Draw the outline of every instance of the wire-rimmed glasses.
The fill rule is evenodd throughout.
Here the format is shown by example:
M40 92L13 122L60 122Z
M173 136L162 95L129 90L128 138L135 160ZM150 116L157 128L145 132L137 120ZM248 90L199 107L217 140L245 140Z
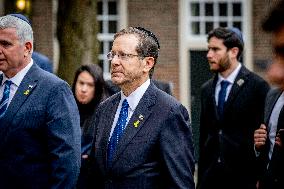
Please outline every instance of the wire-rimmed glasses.
M109 61L113 60L113 59L116 55L118 59L119 58L121 60L128 60L129 58L138 57L139 57L139 55L131 54L129 54L121 52L117 52L117 53L111 51L107 54L107 58Z

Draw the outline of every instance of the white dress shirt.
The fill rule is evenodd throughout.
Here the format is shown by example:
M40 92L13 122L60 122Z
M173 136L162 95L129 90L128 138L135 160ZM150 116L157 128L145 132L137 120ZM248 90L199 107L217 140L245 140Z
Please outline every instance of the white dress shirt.
M271 159L272 154L275 142L276 133L277 131L278 120L280 112L284 104L284 94L282 91L282 94L281 94L273 108L269 121L268 126L268 133L270 143L269 154L269 159Z
M28 64L13 77L11 78L7 78L4 73L3 76L2 82L0 86L0 98L1 100L3 96L4 86L5 81L8 80L12 81L12 83L10 88L10 92L9 96L8 105L8 107L10 103L22 81L24 77L27 73L33 64L33 60L31 58L31 62Z
M241 68L241 64L239 62L239 64L235 70L225 79L225 78L220 75L222 74L218 74L218 79L215 90L215 97L216 105L218 105L218 96L221 89L221 82L224 80L228 81L230 83L227 88L226 93L225 101L227 101L228 96L231 90L233 84Z
M121 90L120 94L121 92L121 99L118 106L115 116L112 126L112 127L109 138L110 139L112 135L114 129L118 120L119 114L122 107L122 103L125 98L129 104L127 121L126 125L127 125L137 106L142 97L148 88L150 84L150 79L149 79L145 82L128 96L128 97L125 96Z

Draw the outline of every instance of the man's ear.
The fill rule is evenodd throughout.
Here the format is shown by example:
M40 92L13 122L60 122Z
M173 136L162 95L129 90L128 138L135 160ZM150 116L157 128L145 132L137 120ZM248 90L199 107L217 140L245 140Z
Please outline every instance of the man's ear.
M237 58L239 52L239 48L238 47L234 47L230 49L232 56L236 57Z
M32 49L32 43L30 42L26 42L25 45L25 50L24 55L25 57L29 55L30 53L31 55Z
M154 63L155 61L153 57L145 57L143 61L145 62L144 65L145 63L144 67L144 71L146 72L149 72L150 71L153 66L154 68Z

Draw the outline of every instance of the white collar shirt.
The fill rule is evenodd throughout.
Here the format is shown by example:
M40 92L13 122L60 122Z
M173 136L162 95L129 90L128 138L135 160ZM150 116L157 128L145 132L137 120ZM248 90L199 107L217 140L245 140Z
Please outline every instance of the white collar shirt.
M226 101L228 97L231 90L233 84L241 68L241 64L239 63L235 70L225 79L225 78L220 75L222 74L218 74L218 79L215 90L215 97L216 105L218 105L218 96L221 89L221 82L224 80L228 81L230 83L227 88L226 93L225 101Z
M269 155L269 159L271 159L272 154L275 142L275 140L277 129L279 115L282 108L284 104L284 92L282 92L282 93L278 99L274 106L269 120L268 127L269 136L270 146Z
M29 63L13 77L11 78L7 78L4 73L3 75L2 73L3 77L2 82L0 88L0 98L1 100L3 96L4 86L5 81L8 80L12 81L11 87L10 88L10 92L9 96L8 105L10 104L22 81L25 76L33 64L33 60L31 59L30 63Z
M119 114L122 107L122 103L125 98L129 104L127 121L126 125L127 125L136 108L142 97L148 88L150 84L150 79L149 79L145 82L128 96L128 97L125 96L121 90L120 94L121 92L121 98L116 112L109 138L111 137L114 129L118 120Z

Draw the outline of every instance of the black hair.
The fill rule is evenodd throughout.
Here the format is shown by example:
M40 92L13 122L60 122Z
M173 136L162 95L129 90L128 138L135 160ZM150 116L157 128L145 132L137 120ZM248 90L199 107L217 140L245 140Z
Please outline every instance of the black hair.
M233 30L229 28L220 27L212 30L208 33L207 41L208 41L213 37L215 37L219 39L223 39L223 44L229 49L233 49L231 48L237 47L239 50L237 57L238 61L239 60L242 54L244 46L243 41L241 36L238 35L241 35L237 33Z
M74 79L72 87L72 91L76 99L75 93L76 83L78 79L78 77L82 72L87 71L93 78L94 79L95 91L94 97L90 103L91 103L95 106L97 106L104 98L106 85L103 76L103 72L100 66L96 64L85 64L87 65L82 65L76 70ZM77 99L76 100L77 102ZM78 102L77 103L78 105Z
M281 1L274 5L275 6L271 9L269 14L263 22L262 25L263 30L269 32L277 31L280 27L284 26L284 18L283 20L284 14L284 2L283 0Z

